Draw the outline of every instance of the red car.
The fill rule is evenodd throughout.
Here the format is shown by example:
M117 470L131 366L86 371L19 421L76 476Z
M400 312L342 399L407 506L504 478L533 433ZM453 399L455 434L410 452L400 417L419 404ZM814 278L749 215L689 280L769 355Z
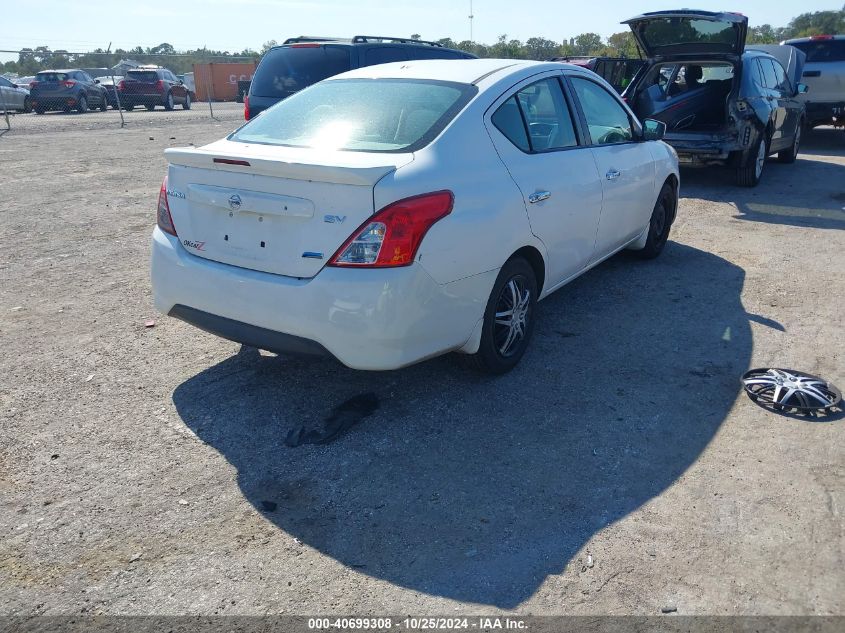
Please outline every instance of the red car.
M183 109L188 110L191 106L191 97L186 85L167 69L160 67L141 67L128 70L124 78L119 84L117 89L121 106L128 111L139 105L144 105L150 112L157 106L162 106L167 110L173 110L178 103Z

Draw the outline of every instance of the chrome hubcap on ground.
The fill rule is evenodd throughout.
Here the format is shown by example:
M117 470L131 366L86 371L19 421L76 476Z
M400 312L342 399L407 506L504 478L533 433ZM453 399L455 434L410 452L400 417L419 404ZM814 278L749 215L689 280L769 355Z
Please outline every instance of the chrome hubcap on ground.
M511 356L516 350L526 335L529 316L531 297L530 292L521 277L513 277L502 289L497 302L494 326L494 342L500 354L505 357Z
M766 369L754 369L745 373L742 379L746 393L759 405L782 412L811 413L826 413L841 402L841 392L833 385L820 377L789 369L770 368Z
M756 161L755 170L756 176L759 178L762 172L766 157L766 144L764 139L760 144Z

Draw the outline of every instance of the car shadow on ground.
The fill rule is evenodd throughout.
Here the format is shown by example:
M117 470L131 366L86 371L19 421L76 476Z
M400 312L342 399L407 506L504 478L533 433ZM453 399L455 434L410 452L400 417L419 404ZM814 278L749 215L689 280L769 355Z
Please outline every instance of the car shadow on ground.
M845 229L845 166L824 160L828 156L845 156L845 132L831 128L818 128L804 136L798 161L792 164L781 164L775 155L768 159L759 185L751 189L733 185L733 171L716 168L681 170L681 196L735 204L739 213L733 217L739 220L821 229ZM812 188L806 187L812 177ZM800 195L794 192L802 190ZM809 188L813 193L807 194Z
M447 356L395 372L375 373L353 371L329 360L297 360L263 356L248 348L182 383L172 396L183 422L237 468L237 482L245 498L280 529L348 567L403 587L452 599L512 608L531 596L548 575L558 574L596 533L662 493L698 460L740 393L739 377L747 369L753 346L748 316L740 301L745 271L716 255L671 242L660 259L645 263L623 252L539 304L537 328L528 354L511 374L494 378L479 376ZM363 419L331 445L286 447L287 433L302 424L315 428L362 394L369 405L357 413ZM352 406L343 415L356 415Z

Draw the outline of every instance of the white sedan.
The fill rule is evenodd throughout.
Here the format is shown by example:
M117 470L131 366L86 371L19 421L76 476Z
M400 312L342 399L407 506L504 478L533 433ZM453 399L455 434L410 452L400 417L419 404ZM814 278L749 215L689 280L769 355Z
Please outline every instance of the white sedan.
M452 350L472 355L484 371L502 374L515 366L526 351L534 326L536 302L623 248L637 249L646 259L657 256L665 245L676 211L679 181L677 156L662 140L663 124L649 120L642 126L610 86L590 71L564 64L492 59L414 61L366 67L330 78L289 97L222 140L200 148L166 149L169 167L160 191L152 248L152 284L158 310L230 340L280 353L331 354L349 367L370 370L396 369Z

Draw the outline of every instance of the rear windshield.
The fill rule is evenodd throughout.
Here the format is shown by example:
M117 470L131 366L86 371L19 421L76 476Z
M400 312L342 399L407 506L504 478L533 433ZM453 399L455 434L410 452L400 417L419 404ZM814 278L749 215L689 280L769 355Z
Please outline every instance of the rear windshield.
M323 82L280 102L245 125L228 138L233 141L320 149L380 152L414 151L428 144L454 117L477 92L475 86L441 81L397 79L366 80L349 79Z
M159 78L156 71L137 71L129 70L127 73L127 79L145 82L157 82Z
M641 36L650 48L664 48L678 45L693 44L698 46L707 45L714 50L729 49L736 45L737 35L733 24L729 22L717 21L684 17L664 17L651 19L642 26Z
M807 56L806 62L840 62L845 61L845 40L816 40L801 42L791 43L791 45L804 52Z
M48 73L38 73L36 76L36 81L45 82L59 82L64 81L68 79L68 74L66 73L46 72Z
M284 97L329 77L348 71L351 67L349 47L306 45L271 49L263 58L252 80L251 95L267 97Z

